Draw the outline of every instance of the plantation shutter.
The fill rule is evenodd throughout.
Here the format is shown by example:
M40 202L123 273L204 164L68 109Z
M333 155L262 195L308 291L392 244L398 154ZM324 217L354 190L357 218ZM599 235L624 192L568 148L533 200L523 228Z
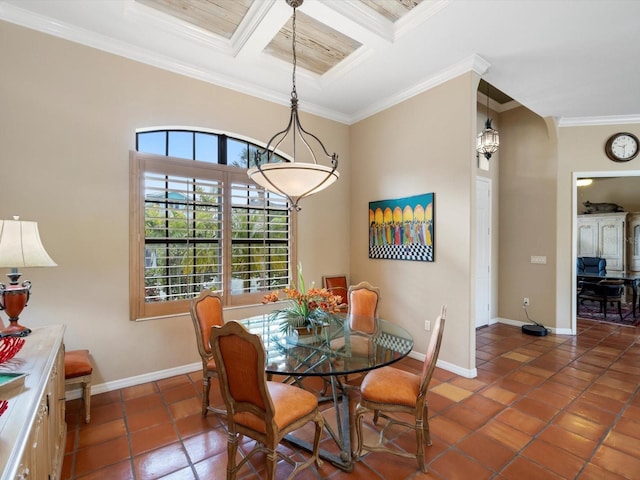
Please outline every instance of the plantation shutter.
M231 232L231 297L258 294L257 300L261 301L265 292L287 286L290 280L288 274L290 262L290 233L289 214L286 200L281 196L266 191L251 182L234 178L230 188L232 225Z

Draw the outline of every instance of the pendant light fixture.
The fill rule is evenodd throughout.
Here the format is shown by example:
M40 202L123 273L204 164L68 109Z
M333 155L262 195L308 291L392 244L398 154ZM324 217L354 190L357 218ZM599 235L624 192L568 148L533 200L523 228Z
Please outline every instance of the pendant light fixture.
M301 125L298 112L298 98L296 88L296 68L297 64L296 49L296 9L302 4L304 0L286 0L287 4L293 8L292 31L293 67L291 100L291 112L287 127L273 136L269 141L265 150L255 152L255 166L248 170L248 176L259 185L270 191L280 194L286 197L290 204L291 209L300 210L298 203L301 199L325 189L337 180L339 176L337 169L338 163L338 157L336 153L330 155L323 144L317 136L305 130ZM293 161L281 161L275 152L288 136L292 145ZM316 152L320 158L326 158L330 165L325 165L318 163ZM310 160L306 163L297 160L304 154Z
M477 136L477 145L476 149L478 153L483 155L488 160L491 158L492 154L498 151L499 143L499 132L492 128L489 107L489 92L490 86L487 82L487 91L486 95L487 103L487 107L486 111L487 117L484 130Z

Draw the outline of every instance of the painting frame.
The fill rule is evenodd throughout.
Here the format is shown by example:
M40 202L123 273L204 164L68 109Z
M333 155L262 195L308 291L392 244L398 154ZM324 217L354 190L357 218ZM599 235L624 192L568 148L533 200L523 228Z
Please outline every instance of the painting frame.
M370 259L384 259L435 262L435 193L431 192L413 196L369 202L369 245L368 250Z

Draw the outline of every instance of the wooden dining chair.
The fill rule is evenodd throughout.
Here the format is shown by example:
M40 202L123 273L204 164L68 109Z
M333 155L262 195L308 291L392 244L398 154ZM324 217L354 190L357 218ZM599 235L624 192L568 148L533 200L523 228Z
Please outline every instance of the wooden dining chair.
M348 307L349 300L348 295L348 286L347 279L346 275L339 274L341 275L327 275L322 277L323 287L330 291L332 294L342 296L342 305L343 305L340 309L342 312L347 311Z
M373 342L373 337L378 328L378 314L381 297L380 289L365 281L349 287L347 295L349 299L347 317L349 324L349 337L348 348L344 336L331 341L331 349L339 351L349 349L348 355L363 356L369 356L371 350L375 348ZM339 378L342 389L347 396L351 437L351 444L354 444L355 427L353 414L359 394L361 383L365 373L359 372L345 374Z
M203 382L202 403L202 416L206 417L209 411L218 414L224 415L226 412L222 409L218 409L210 406L210 401L211 379L217 377L217 367L209 344L211 328L215 326L220 326L224 324L223 315L222 298L209 290L203 290L199 295L191 301L190 307L190 311L195 331L197 347L202 363Z
M349 287L347 298L349 298L348 308L346 320L349 322L350 342L350 348L362 348L362 341L370 340L372 335L376 332L379 304L381 298L380 289L371 285L368 282L364 281ZM335 350L345 348L345 337L339 337L331 342L331 347ZM358 334L364 334L362 337L358 338Z
M357 439L356 456L359 458L364 450L375 452L382 451L405 457L416 458L420 470L426 473L424 445L431 445L428 417L427 395L428 387L435 369L443 334L446 312L446 305L442 305L440 314L434 323L421 374L415 374L389 366L370 371L365 377L360 388L361 399L355 410L355 419ZM416 431L416 453L414 454L385 446L385 433L394 424L405 426ZM373 412L373 422L376 426L380 417L388 421L379 432L378 444L374 445L364 444L362 428L363 416L369 412ZM395 415L399 413L410 414L414 419L414 423L409 423Z
M605 321L607 318L607 309L609 304L617 304L617 312L621 321L623 321L622 307L622 303L624 299L624 284L622 280L603 280L596 282L591 282L585 281L581 282L577 297L576 315L579 316L580 305L585 301L596 301L599 305L602 314Z
M266 354L260 335L250 333L243 325L235 321L231 321L222 326L211 330L210 344L218 367L220 386L227 409L228 441L227 480L236 479L236 474L253 455L259 452L266 454L267 480L275 479L277 461L279 457L293 466L293 470L287 478L291 479L302 470L310 466L315 462L319 468L322 463L318 454L321 433L324 425L324 420L318 409L318 400L314 394L290 384L268 381L266 375ZM311 456L305 462L295 462L291 456L277 450L278 446L286 435L302 427L309 422L315 422L315 433ZM236 459L239 435L250 437L256 441L255 447L237 464Z
M350 323L350 327L352 331L370 334L375 333L377 326L376 320L378 317L379 304L381 297L380 289L371 285L368 282L364 281L356 285L350 286L348 290L348 299L349 299L347 315Z

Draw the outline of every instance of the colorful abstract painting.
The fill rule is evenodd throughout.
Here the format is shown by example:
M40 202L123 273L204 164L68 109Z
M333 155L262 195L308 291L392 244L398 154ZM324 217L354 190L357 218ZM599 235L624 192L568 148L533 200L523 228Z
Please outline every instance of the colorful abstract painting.
M399 199L374 201L369 203L369 258L381 259L408 260L434 262L434 193L428 193Z

